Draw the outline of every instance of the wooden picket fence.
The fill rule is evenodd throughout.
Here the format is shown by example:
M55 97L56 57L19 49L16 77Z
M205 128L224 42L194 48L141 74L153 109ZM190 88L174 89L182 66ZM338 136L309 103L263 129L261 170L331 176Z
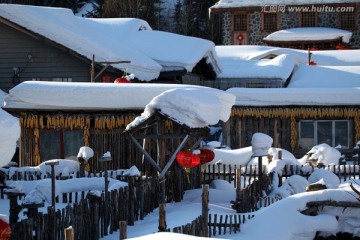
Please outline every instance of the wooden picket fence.
M207 184L214 180L221 179L230 182L234 181L236 177L236 170L241 169L243 180L241 183L241 187L244 188L249 185L258 178L259 173L256 166L248 166L225 164L208 164L202 173L202 180L203 184ZM330 165L325 167L325 169L330 171L337 175L341 181L345 181L351 179L360 179L360 167L359 163L354 165ZM308 178L314 170L314 167L309 167L305 173L303 170L303 166L297 165L286 165L283 170L281 178L286 179L293 175L299 175ZM264 172L268 172L266 168L264 168ZM235 181L234 184L235 187Z
M209 214L208 219L208 237L212 237L217 235L234 234L240 232L241 225L250 219L251 219L255 216L251 214L224 214L226 215L219 214ZM203 237L204 230L202 228L201 215L194 220L190 223L180 226L172 228L172 232L177 233L185 234L195 236Z
M40 212L35 216L19 221L12 226L14 230L12 235L13 239L25 240L32 239L45 240L47 239L60 240L64 239L64 230L70 226L74 227L75 239L98 239L119 230L119 221L127 221L127 225L134 225L134 221L141 220L158 206L158 192L154 189L158 189L158 178L149 178L144 180L138 179L136 181L134 177L129 180L129 186L111 191L107 197L108 201L105 201L106 197L103 191L100 196L84 192L78 193L69 193L61 198L63 201L72 199L73 202L64 208L55 211L52 207L48 207L46 213Z

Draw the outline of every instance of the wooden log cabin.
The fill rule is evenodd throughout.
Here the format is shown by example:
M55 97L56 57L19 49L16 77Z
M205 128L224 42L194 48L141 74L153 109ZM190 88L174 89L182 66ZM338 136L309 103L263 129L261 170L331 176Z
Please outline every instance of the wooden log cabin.
M357 141L360 140L360 94L358 88L350 89L287 88L267 89L266 88L258 89L232 88L227 91L237 96L236 105L233 107L230 119L225 125L224 130L225 142L233 149L251 146L252 135L257 132L265 133L273 138L273 146L283 148L293 153L297 157L301 157L309 151L312 147L321 143L326 143L333 147L341 146L340 151L350 158Z
M145 106L150 102L152 98L169 89L190 87L187 85L165 84L139 84L133 83L129 84L103 83L65 83L29 81L21 83L11 90L5 101L3 109L19 117L21 128L21 134L19 142L19 166L36 166L44 161L52 159L76 159L80 147L89 145L94 151L94 156L89 161L91 171L101 171L106 163L106 169L128 169L135 164L142 172L148 165L142 163L142 155L123 133L127 125L142 113ZM162 126L166 132L181 132L182 127L165 120ZM99 159L107 150L111 153L113 161L100 164ZM152 143L148 143L149 154L156 158L156 147ZM177 146L169 145L168 155Z
M70 9L32 6L28 5L0 4L0 46L2 50L0 61L0 89L6 92L23 81L92 82L111 82L127 73L136 75L132 82L144 82L198 84L205 79L210 79L214 80L221 67L217 63L213 43L207 40L163 32L153 31L149 24L142 19L128 18L102 19L76 17ZM171 47L179 43L176 48Z

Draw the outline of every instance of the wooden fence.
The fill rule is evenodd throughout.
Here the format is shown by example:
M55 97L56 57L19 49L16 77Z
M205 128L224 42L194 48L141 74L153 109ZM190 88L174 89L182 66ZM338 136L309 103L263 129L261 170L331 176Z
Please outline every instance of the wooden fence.
M209 214L208 219L208 237L212 237L217 235L234 234L240 232L241 225L250 219L251 219L255 216L251 214L228 214L224 215L220 214L221 215L215 214ZM203 237L202 233L205 231L202 228L201 215L194 220L190 223L180 226L172 228L172 232L177 233L185 234L195 236Z
M135 220L141 220L158 206L158 192L155 190L159 188L157 178L149 178L144 180L138 179L136 182L134 177L129 179L129 186L111 191L107 198L103 191L100 196L88 193L70 193L62 197L62 201L74 199L72 195L78 196L73 202L64 208L55 211L52 207L48 207L46 213L40 212L26 219L19 221L12 225L13 239L25 240L32 239L44 240L48 239L59 240L64 239L64 229L70 226L74 227L75 239L98 239L114 232L119 228L119 220L127 221L128 225L134 225ZM105 199L108 199L107 203Z
M244 166L240 165L220 164L221 165L213 164L208 164L202 173L202 182L205 184L209 183L214 180L221 179L230 182L234 181L234 185L235 187L236 171L238 169L240 169L242 178L241 187L244 188L249 185L258 178L259 173L256 166ZM330 171L337 175L341 181L345 181L354 178L360 178L360 165L330 165L324 168ZM309 166L304 169L304 166L296 165L286 165L282 172L281 178L286 179L293 175L299 175L308 178L314 170L314 168ZM263 172L267 172L266 167Z

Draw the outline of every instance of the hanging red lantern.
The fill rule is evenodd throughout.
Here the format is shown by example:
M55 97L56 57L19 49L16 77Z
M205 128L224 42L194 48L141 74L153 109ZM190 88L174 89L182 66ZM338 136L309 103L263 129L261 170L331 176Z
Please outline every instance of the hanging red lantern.
M177 154L176 159L179 165L183 166L181 167L190 168L195 167L200 164L200 159L199 155L194 154L190 151L182 151Z
M244 39L242 35L241 34L237 36L237 40L241 42L242 40L243 42L243 38Z
M199 153L201 164L209 163L210 162L214 159L215 155L215 154L212 150L206 149L200 149L200 155Z
M11 228L9 224L5 221L1 219L0 220L0 239L3 240L3 239L5 240L10 239L11 235Z
M120 78L116 78L114 82L115 83L130 83L130 82L126 77L122 77Z

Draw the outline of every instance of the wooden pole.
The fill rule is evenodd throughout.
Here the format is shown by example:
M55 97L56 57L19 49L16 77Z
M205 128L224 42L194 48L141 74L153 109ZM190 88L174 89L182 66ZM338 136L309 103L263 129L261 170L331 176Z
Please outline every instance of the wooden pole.
M69 228L64 229L64 240L74 240L74 228L73 230L72 226L67 227Z
M160 204L159 207L159 227L158 225L159 232L163 232L166 231L167 227L166 222L166 217L165 204Z
M209 185L205 185L203 186L202 199L202 235L203 237L207 237L209 236L208 229L208 224L209 206Z
M262 156L259 156L258 159L258 174L260 181L262 178L262 174L263 176L262 169Z
M92 58L91 68L91 72L90 74L91 76L90 75L91 81L92 82L94 82L94 71L95 59L95 55L93 55Z
M127 238L127 222L125 221L120 221L119 224L120 234L120 238L118 239L122 240Z
M241 169L236 169L236 200L239 200L240 199L241 185Z

